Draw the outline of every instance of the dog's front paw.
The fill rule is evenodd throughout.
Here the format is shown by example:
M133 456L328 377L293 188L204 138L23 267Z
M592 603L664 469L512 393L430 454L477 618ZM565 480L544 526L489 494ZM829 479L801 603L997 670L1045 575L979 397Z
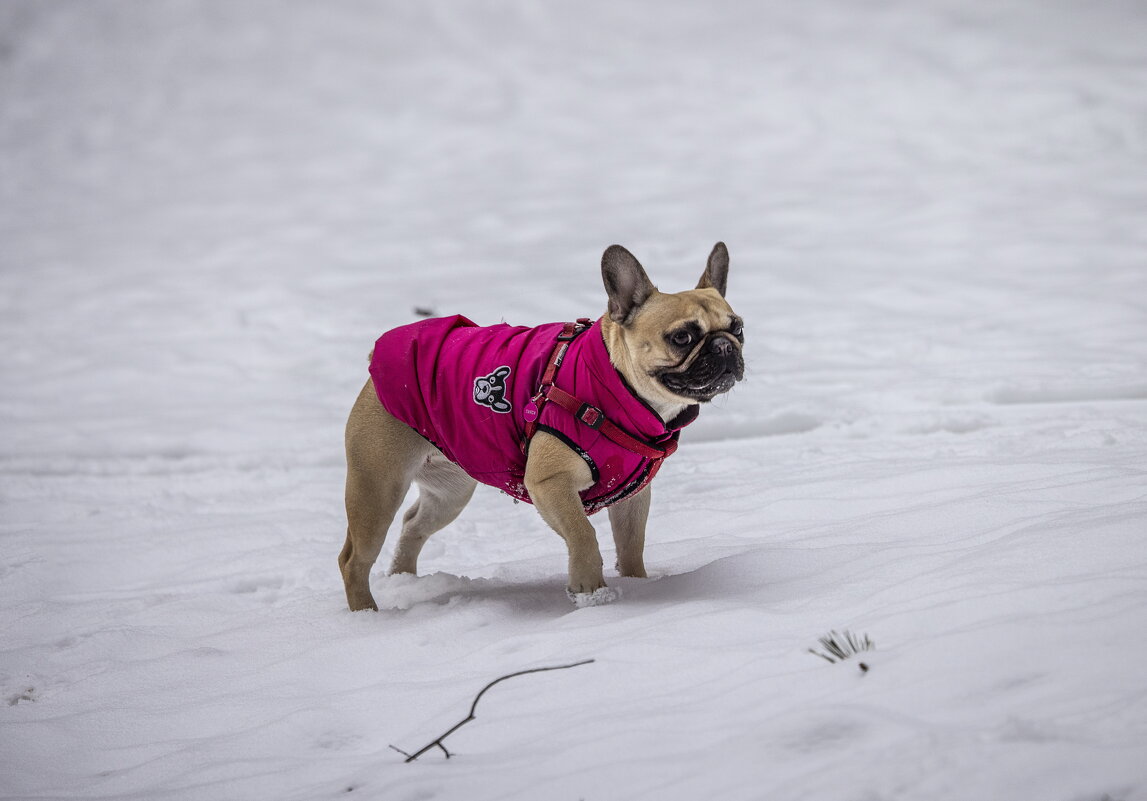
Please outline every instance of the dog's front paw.
M617 588L602 586L591 592L577 592L567 589L567 595L576 608L580 609L588 607L605 605L618 600L621 596L621 590Z

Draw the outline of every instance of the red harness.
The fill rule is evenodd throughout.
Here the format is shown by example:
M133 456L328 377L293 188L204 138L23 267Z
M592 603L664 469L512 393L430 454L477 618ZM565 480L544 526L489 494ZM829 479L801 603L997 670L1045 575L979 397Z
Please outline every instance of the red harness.
M587 318L579 318L576 323L567 323L559 335L543 375L539 389L523 413L526 421L522 448L524 453L536 430L538 417L547 402L552 401L567 411L583 424L598 431L618 445L644 458L652 460L649 476L650 481L659 469L662 462L676 451L678 444L674 438L666 441L664 449L653 447L636 439L608 419L602 410L577 398L554 384L554 380L572 340L591 326L593 322Z

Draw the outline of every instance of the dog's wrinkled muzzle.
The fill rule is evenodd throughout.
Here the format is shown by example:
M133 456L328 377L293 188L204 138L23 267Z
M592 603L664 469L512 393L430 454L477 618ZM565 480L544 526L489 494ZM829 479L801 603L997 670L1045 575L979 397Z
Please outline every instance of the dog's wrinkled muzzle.
M724 334L712 335L700 349L694 360L684 371L662 373L657 377L665 387L675 394L700 402L706 402L718 395L728 391L744 376L744 364L739 344Z

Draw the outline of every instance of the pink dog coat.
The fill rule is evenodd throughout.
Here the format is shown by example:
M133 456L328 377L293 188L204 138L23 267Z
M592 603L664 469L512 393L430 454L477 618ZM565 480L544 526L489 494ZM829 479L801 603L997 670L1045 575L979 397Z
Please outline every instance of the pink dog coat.
M668 425L631 390L610 362L602 336L600 319L587 329L557 322L532 328L502 324L481 328L461 315L422 321L393 329L377 340L369 369L379 400L389 413L415 430L477 481L493 486L520 500L531 501L524 484L526 449L535 428L555 435L586 461L595 483L580 494L586 513L593 513L638 492L651 481L662 461L675 450L680 429L697 417L698 406L691 406Z

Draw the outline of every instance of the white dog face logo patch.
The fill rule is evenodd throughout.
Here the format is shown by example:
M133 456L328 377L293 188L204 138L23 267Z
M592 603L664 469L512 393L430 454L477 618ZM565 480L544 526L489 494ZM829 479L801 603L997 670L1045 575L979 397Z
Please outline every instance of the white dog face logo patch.
M512 409L511 403L505 399L506 389L506 377L510 374L511 370L509 366L501 366L490 374L476 378L474 384L473 399L477 404L488 407L499 413L509 413Z

